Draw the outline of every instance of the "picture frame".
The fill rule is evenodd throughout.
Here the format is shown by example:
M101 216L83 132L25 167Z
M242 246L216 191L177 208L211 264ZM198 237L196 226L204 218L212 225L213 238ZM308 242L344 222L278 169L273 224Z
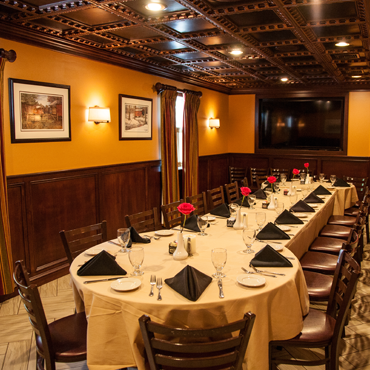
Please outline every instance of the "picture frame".
M152 140L152 111L153 99L148 98L119 94L119 140Z
M65 85L9 78L9 95L10 113L11 135L11 143L49 142L58 141L71 141L70 102L70 86Z

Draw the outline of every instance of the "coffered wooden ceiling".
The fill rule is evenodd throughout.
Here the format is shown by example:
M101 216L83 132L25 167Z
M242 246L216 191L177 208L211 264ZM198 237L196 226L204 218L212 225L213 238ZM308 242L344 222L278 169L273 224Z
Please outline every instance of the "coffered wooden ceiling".
M158 0L166 6L166 10L155 12L149 11L144 6L150 1L138 0L115 1L105 0L86 0L50 2L50 0L0 0L0 37L21 41L119 65L232 94L277 89L289 90L352 89L370 89L370 0L175 0ZM244 53L234 57L229 51L239 47ZM334 44L342 41L349 43L348 47L339 47ZM285 82L281 81L282 76L289 79Z

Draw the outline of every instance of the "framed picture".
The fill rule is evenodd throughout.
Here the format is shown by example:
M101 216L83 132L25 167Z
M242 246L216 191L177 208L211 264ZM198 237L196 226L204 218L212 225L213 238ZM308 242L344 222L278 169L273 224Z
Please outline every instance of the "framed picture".
M119 115L120 119L119 130L119 140L152 140L152 99L119 94Z
M10 107L11 139L11 143L38 142L65 141L71 141L70 116L70 86L39 82L15 79L9 79L9 97Z

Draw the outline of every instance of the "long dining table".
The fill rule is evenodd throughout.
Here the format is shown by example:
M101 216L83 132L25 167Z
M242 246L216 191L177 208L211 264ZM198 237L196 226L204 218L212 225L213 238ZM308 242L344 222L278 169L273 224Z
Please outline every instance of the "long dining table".
M199 327L203 328L221 325L240 319L244 313L250 311L256 314L256 320L244 360L243 369L254 370L268 370L268 345L270 340L287 339L292 338L302 330L303 316L307 314L309 309L309 302L306 284L299 260L333 212L336 195L336 190L330 195L324 198L325 202L316 206L314 213L305 213L302 225L290 225L290 240L268 241L256 241L252 248L256 252L268 244L282 247L281 254L290 258L293 267L264 269L285 274L277 277L264 276L265 284L258 287L248 287L239 283L243 274L242 267L249 269L249 263L255 254L246 254L242 252L245 248L242 236L242 231L226 226L226 219L216 218L207 229L207 236L196 235L196 253L185 260L177 261L169 253L169 243L175 239L180 231L173 229L173 234L154 239L148 244L137 244L144 247L145 258L142 268L145 274L136 278L141 282L137 289L123 292L114 290L110 281L84 284L85 281L101 278L96 276L77 276L77 269L100 249L104 249L116 255L116 262L130 274L133 270L126 253L117 253L120 248L108 242L102 244L77 256L70 269L77 312L85 310L88 321L87 344L87 364L90 370L113 370L134 366L141 370L145 370L144 357L144 346L139 327L138 320L143 314L148 314L155 322L181 327ZM219 291L215 278L196 302L190 301L165 284L161 291L163 300L157 301L157 288L153 297L149 297L151 275L165 279L173 277L185 267L189 265L210 276L215 272L211 259L211 250L218 247L227 248L227 262L223 271L227 275L223 280L224 299L219 298ZM258 200L252 209L242 207L242 213L247 214L248 224L256 227L255 212L266 212L266 222L274 222L277 216L276 210L262 209L262 201ZM290 205L288 198L281 192L275 195L278 201L283 201L287 209ZM183 229L183 236L196 233ZM153 236L154 232L145 234Z

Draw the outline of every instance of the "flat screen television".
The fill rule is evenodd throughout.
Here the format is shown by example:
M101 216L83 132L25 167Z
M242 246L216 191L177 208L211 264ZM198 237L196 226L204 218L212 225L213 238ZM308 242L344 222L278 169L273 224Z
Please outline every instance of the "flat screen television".
M345 124L345 96L340 97L270 98L260 98L258 101L258 112L257 116L258 124L258 149L263 150L279 149L292 150L342 152L346 149L344 141L346 125Z

